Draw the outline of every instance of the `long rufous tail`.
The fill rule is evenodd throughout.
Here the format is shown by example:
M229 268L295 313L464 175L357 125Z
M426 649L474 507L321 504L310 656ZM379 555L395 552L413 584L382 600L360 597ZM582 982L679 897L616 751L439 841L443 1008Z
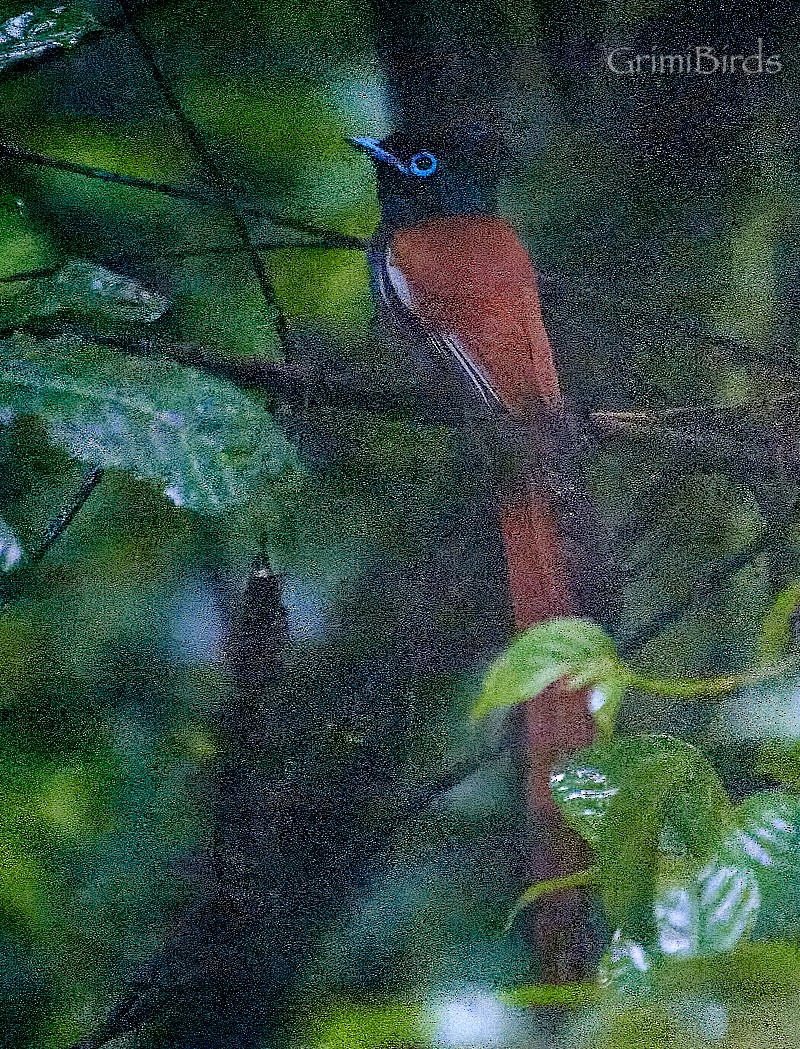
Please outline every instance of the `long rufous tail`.
M555 512L547 496L536 492L529 483L502 507L501 527L506 556L509 587L515 624L520 631L552 618L575 614L570 574L566 565ZM531 811L546 813L554 808L549 787L549 775L554 764L568 753L590 744L593 738L593 727L585 692L569 692L558 683L528 702L526 714L530 801Z

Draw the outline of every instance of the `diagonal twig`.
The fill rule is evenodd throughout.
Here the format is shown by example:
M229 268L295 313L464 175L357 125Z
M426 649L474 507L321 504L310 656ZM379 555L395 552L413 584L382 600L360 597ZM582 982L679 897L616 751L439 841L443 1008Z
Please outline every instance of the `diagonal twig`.
M112 171L55 157L22 147L12 142L0 141L0 156L14 163L27 164L65 172L88 178L156 193L175 199L187 201L206 206L219 206L222 202L217 194L198 187L184 187ZM237 204L242 210L262 218L278 228L321 238L330 238L343 248L351 247L355 250L363 250L364 243L361 238L325 229L314 224L294 220L262 208L247 203Z
M104 475L103 469L95 466L85 474L77 489L63 508L49 524L40 542L18 565L15 569L7 573L3 581L5 590L0 607L0 611L6 611L10 601L19 594L24 579L31 568L41 562L63 535L100 483Z
M70 525L72 521L85 504L100 482L104 474L104 470L99 467L94 467L85 474L78 488L68 503L49 525L42 540L29 556L26 563L31 566L41 561Z
M724 583L748 566L769 549L774 537L770 531L765 530L759 538L742 550L724 559L687 595L686 599L660 611L647 623L620 641L619 646L620 652L625 655L637 652L665 630L679 622L687 613L704 609Z
M209 176L215 188L218 202L227 206L234 228L247 254L264 300L273 313L278 337L286 349L291 345L290 333L265 264L254 243L249 227L230 181L220 168L196 125L187 115L171 83L165 75L148 42L135 21L135 13L129 0L116 0L127 23L128 30L139 48L141 55L162 95L166 104Z
M253 246L258 252L295 251L342 250L362 252L366 250L366 242L360 238L346 234L330 233L321 233L317 242L305 241L253 240ZM178 260L240 254L243 250L241 245L227 245L223 244L161 252L157 258L170 258ZM60 267L50 266L0 276L0 284L19 283L55 275ZM156 258L155 254L137 250L137 258ZM113 253L104 259L118 260L124 257L121 253Z

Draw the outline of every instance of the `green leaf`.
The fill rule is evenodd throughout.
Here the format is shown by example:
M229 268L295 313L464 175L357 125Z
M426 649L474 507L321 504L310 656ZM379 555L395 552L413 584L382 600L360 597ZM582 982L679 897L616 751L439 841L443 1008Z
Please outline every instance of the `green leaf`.
M0 71L20 62L36 60L50 53L72 47L88 34L99 30L101 25L88 9L78 4L36 8L26 10L0 24Z
M796 895L797 875L800 871L800 799L785 792L769 791L752 795L735 810L736 823L728 829L710 862L694 877L663 887L655 903L656 922L662 953L679 957L690 957L730 951L754 924L767 888L777 892L778 905L783 891L790 903Z
M650 992L653 961L649 953L643 945L624 935L621 930L617 930L614 934L610 945L599 962L597 980L600 988L605 991L609 991L623 999L635 998Z
M234 386L170 362L117 355L73 338L42 340L17 336L0 341L0 410L40 416L51 440L67 449L75 457L96 466L121 468L162 484L166 495L177 505L213 514L252 497L262 482L297 469L296 454L271 416Z
M24 556L22 547L16 535L4 519L0 518L0 572L10 572L20 563Z
M522 703L538 695L555 682L564 677L567 689L577 690L593 684L616 682L620 676L620 667L614 642L599 626L586 619L560 618L539 624L518 637L490 668L481 693L473 710L473 717L480 717L492 710Z
M736 809L736 823L728 828L712 858L693 878L684 879L663 888L655 904L656 923L662 952L679 957L689 957L730 951L753 925L762 905L787 909L795 903L800 865L800 799L779 790L754 794Z
M771 608L763 620L759 640L759 656L761 661L765 663L778 659L788 651L791 643L791 619L800 604L800 582L792 582L779 592Z
M608 814L621 795L635 801L645 784L646 795L654 785L663 810L665 823L674 836L673 849L683 852L717 841L720 821L732 819L733 810L716 773L701 751L687 742L668 735L643 735L612 740L578 752L555 768L550 780L553 797L567 820L590 844L597 845L608 831Z
M698 936L697 951L701 954L730 952L748 930L752 927L761 902L761 896L758 883L753 873L745 868L721 864L717 859L701 870L697 880L698 898Z
M737 826L728 833L721 848L721 855L729 862L739 866L748 867L758 875L765 871L800 873L800 798L785 791L774 790L755 793L748 798L737 808Z
M654 909L659 945L662 953L669 956L687 958L731 951L754 923L762 899L757 880L748 868L725 865L715 860L702 868L695 877L682 883L665 886L656 897Z
M69 310L126 323L151 323L159 319L169 307L169 299L157 292L149 289L130 277L113 272L101 266L77 259L68 262L53 275L32 280L18 305L31 316L48 316L63 310Z
M646 736L617 739L579 752L555 769L550 779L553 797L569 823L596 848L606 909L616 925L645 943L655 937L652 908L656 890L660 857L667 854L687 856L704 863L710 859L724 831L733 821L733 809L717 776L703 754L690 744L670 736Z

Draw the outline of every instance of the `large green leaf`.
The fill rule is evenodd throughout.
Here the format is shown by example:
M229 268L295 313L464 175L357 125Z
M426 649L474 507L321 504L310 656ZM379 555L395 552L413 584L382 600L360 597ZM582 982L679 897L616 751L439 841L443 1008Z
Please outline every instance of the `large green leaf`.
M800 799L785 792L771 791L753 795L735 810L735 822L728 826L709 860L700 867L690 865L689 871L663 882L653 903L658 943L662 954L675 958L690 958L730 952L753 926L762 906L791 905L796 896L800 862Z
M573 618L560 618L541 623L518 637L490 668L480 696L474 707L474 716L478 717L494 709L522 703L539 694L560 679L565 679L564 686L572 690L609 681L614 687L619 676L619 663L614 642L599 626L589 620Z
M657 885L660 857L669 854L707 862L733 818L733 809L717 776L701 751L687 743L670 736L646 736L616 739L579 752L555 769L551 777L552 794L568 822L595 847L607 910L615 925L645 943L655 936L652 907Z
M716 843L723 822L732 819L733 810L716 773L701 751L687 742L668 735L645 735L619 738L577 752L553 770L551 788L554 798L570 824L591 844L597 845L608 832L608 819L611 808L624 794L635 803L638 796L643 801L655 790L663 816L662 846L680 852L692 851Z
M100 24L91 12L81 4L60 4L55 6L27 9L0 24L0 71L20 62L36 60L56 51L72 47L88 34L100 30Z
M0 407L6 411L40 416L51 439L80 459L97 466L129 469L140 477L160 481L168 497L179 506L212 513L248 500L264 481L298 468L294 450L269 414L232 385L170 362L117 355L70 337L38 341L25 335L0 340Z

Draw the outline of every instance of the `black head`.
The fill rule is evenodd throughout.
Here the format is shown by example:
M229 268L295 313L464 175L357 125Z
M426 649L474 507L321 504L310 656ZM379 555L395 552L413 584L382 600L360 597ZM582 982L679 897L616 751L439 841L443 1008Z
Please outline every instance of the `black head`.
M456 132L421 135L398 132L381 141L370 138L353 138L349 140L354 147L368 153L375 164L377 172L378 195L384 223L394 227L408 225L441 215L471 213L492 213L496 208L498 183L507 165L507 155L498 136L483 129L467 128Z

